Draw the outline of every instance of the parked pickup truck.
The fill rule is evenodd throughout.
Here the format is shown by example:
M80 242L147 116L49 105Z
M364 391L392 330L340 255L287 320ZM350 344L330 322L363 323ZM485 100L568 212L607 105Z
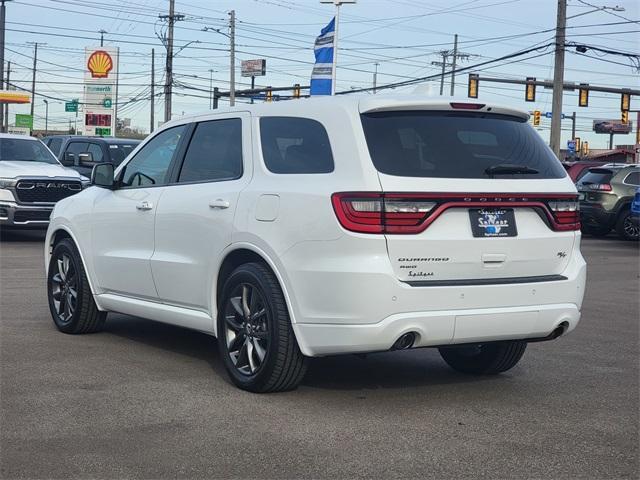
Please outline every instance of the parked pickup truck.
M79 192L89 184L89 179L82 176L75 170L62 166L42 142L35 138L21 135L0 134L0 229L11 228L47 227L51 213L56 202Z
M41 140L47 145L62 164L74 169L83 175L90 177L93 166L97 163L108 162L117 167L131 151L139 144L141 140L108 137L74 136L58 135L45 137Z

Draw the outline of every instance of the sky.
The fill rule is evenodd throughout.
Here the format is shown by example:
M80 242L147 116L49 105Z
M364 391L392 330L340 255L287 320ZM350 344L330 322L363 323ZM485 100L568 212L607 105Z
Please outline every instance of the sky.
M337 92L371 87L376 68L378 86L439 74L440 51L453 49L454 34L458 34L459 52L470 55L458 66L469 67L536 47L525 55L476 67L455 76L456 97L466 97L468 73L507 79L553 79L553 44L557 2L553 0L361 0L341 7L337 80ZM83 97L84 47L100 45L100 30L104 30L104 44L120 48L119 118L130 118L132 126L148 132L150 113L151 50L155 49L156 94L164 81L165 48L160 38L167 26L158 16L168 14L169 0L13 0L7 2L5 61L12 61L11 82L20 87L31 89L34 42L39 42L35 110L35 128L45 128L45 97L49 103L49 129L67 128L74 115L64 112L64 101ZM175 0L175 11L185 16L175 26L174 96L173 116L208 111L211 85L228 91L230 70L228 28L229 10L236 12L237 88L249 88L249 79L240 77L240 60L266 58L267 76L256 78L256 86L291 86L296 83L308 84L313 62L313 43L321 28L332 19L336 7L312 0ZM640 13L638 0L568 0L567 43L564 81L622 88L640 88L640 72L628 57L589 49L585 54L575 51L576 43L601 49L638 54L640 50ZM563 113L577 115L577 134L593 148L606 148L609 136L592 133L593 119L620 119L620 95L591 92L588 107L578 108L577 91L565 91ZM551 111L551 90L538 87L536 103L524 102L524 86L481 82L478 100L507 105L524 110ZM440 85L438 78L386 92L438 96ZM155 99L156 120L162 120L164 98L158 94ZM571 120L563 120L562 145L571 137ZM550 121L544 117L538 131L548 142ZM635 135L618 135L615 144L633 144ZM16 113L29 113L29 106L11 106L10 123ZM640 109L640 97L633 97L630 108ZM450 92L450 78L445 79L445 92Z

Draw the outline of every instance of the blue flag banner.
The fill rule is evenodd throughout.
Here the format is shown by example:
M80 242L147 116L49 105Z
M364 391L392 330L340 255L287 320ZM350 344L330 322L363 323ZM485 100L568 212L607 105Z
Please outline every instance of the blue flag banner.
M315 64L312 72L310 86L310 95L332 95L332 81L334 53L335 16L327 26L322 29L320 34L316 39L314 48L315 60Z

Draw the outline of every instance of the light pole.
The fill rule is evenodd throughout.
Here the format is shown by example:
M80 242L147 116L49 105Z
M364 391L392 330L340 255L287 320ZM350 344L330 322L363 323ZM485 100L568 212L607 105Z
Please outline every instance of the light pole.
M45 136L48 135L48 107L49 103L47 99L43 99L43 101L45 105Z
M235 106L235 12L233 9L230 13L229 34L223 32L218 28L204 26L201 30L204 31L212 31L220 34L228 38L230 42L230 81L229 96L230 106Z

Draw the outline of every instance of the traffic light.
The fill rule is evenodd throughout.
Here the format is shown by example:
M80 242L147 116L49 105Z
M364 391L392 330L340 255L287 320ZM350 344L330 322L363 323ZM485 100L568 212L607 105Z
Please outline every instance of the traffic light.
M629 114L628 110L623 110L621 113L621 121L623 124L627 124L629 121Z
M579 92L579 104L578 102L579 107L588 107L589 94L588 85L588 84L581 83L580 85Z
M535 82L537 78L533 77L527 77L527 82L525 92L525 101L530 102L535 102L536 92L536 87L535 83L528 83L531 82Z
M268 86L266 90L266 100L267 102L271 102L273 98L273 94L272 87L270 86Z
M587 156L589 153L589 145L587 141L586 141L582 143L582 156Z
M477 74L469 74L468 87L468 97L471 98L478 98L479 75Z
M579 153L581 150L581 139L580 137L576 137L574 138L575 144L575 151Z
M533 124L534 126L538 126L540 125L541 113L539 110L535 110L533 113Z
M625 112L630 110L630 94L628 93L622 93L621 96L621 111Z
M295 84L293 90L293 97L296 98L300 98L301 94L301 89L300 84Z

